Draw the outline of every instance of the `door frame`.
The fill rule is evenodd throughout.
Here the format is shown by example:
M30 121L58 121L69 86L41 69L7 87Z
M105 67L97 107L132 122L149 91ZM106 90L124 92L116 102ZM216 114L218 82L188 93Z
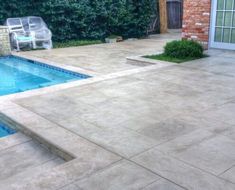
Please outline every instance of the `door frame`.
M235 44L229 43L218 42L214 42L215 32L216 20L217 4L218 0L211 0L211 10L210 27L209 43L209 47L214 48L222 49L235 50Z

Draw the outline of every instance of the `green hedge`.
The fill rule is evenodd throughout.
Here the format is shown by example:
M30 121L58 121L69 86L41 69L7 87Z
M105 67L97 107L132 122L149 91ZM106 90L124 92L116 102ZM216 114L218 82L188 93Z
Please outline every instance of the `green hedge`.
M76 39L102 39L111 34L121 35L125 38L132 37L141 37L145 35L150 21L150 17L153 13L152 2L156 0L26 0L6 0L8 1L1 0L0 13L0 24L4 22L6 18L11 17L30 16L28 15L40 16L44 19L53 33L53 37L55 41L64 41Z
M189 58L187 57L194 58L199 58L203 57L203 49L202 45L195 41L189 40L174 40L176 41L168 42L164 48L164 55L174 58Z

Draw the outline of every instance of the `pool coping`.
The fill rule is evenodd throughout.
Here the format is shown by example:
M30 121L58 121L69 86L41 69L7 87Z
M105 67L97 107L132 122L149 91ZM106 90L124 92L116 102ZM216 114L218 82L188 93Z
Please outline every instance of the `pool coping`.
M47 93L52 92L66 88L68 88L72 87L77 84L78 84L84 80L87 80L97 76L99 76L99 74L95 72L82 69L77 67L65 65L66 64L59 64L48 60L26 55L20 55L16 52L12 52L10 56L15 56L16 58L28 60L37 62L54 67L68 71L73 73L77 73L82 75L86 75L89 77L82 80L69 81L69 82L57 84L56 85L48 86L41 88L33 89L22 92L16 93L11 94L7 95L0 96L0 104L2 100L3 101L21 98L24 98L32 96L39 95Z
M62 69L70 71L79 73L90 76L99 76L100 74L96 72L88 70L82 68L69 65L53 62L46 59L36 57L36 56L27 55L23 55L17 52L12 52L11 55L17 57L38 62L42 63L55 67L62 68Z

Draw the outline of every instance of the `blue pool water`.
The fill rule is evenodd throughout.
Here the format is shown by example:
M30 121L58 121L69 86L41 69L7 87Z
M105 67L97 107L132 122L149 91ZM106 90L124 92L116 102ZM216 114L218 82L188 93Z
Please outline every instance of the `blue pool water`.
M0 138L3 137L10 135L15 133L15 130L12 129L7 127L7 126L1 123L0 124Z
M5 95L26 91L28 90L40 88L53 85L64 83L72 81L85 79L91 77L86 75L65 70L60 68L37 62L13 56L9 56L7 57L0 57L0 96Z

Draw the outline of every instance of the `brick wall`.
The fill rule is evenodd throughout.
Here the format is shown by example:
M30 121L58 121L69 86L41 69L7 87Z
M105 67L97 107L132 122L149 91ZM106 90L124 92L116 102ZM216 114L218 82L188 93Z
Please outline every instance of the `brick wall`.
M9 36L8 28L5 26L0 26L0 56L3 55L9 55L11 51L10 45Z
M183 39L189 39L196 40L202 43L206 50L208 48L209 34L210 21L211 5L211 0L184 0L184 9L183 20L182 35Z

